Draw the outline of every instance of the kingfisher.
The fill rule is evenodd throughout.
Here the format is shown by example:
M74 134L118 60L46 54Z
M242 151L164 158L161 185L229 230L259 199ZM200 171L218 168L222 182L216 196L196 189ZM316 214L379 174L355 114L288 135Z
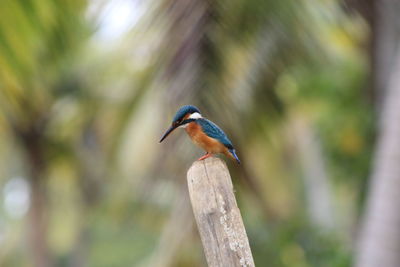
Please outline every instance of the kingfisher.
M203 160L217 153L221 153L236 161L239 165L241 163L231 142L221 128L211 121L203 117L202 116L199 109L192 105L184 105L176 113L169 128L160 139L160 143L172 132L177 128L184 128L191 139L194 143L205 150L206 154L197 160Z

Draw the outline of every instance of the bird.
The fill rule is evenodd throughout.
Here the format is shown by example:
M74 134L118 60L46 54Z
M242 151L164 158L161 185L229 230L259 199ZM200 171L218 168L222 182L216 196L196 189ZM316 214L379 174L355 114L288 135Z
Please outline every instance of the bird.
M213 155L214 154L221 153L225 155L240 164L240 161L232 144L232 143L222 129L216 125L216 124L202 116L199 109L192 105L185 105L178 110L175 115L170 126L161 138L159 142L160 143L171 133L178 128L184 128L191 139L195 144L205 150L206 154L197 160L203 160Z

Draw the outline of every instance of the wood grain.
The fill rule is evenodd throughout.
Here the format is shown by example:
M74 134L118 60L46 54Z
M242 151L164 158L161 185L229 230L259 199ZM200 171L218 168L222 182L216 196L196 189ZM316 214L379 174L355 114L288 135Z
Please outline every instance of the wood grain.
M247 236L239 209L233 191L233 187L230 175L226 165L220 158L211 157L204 160L194 162L187 173L187 179L190 197L194 215L200 235L208 265L212 267L243 266L254 266L254 263Z

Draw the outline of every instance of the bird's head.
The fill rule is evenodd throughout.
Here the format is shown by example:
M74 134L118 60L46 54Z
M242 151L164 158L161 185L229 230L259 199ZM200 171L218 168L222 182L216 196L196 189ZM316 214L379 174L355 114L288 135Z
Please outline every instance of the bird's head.
M159 142L161 143L169 134L177 128L180 127L186 127L188 122L189 123L197 119L202 118L202 117L198 108L194 106L190 105L185 105L180 108L176 113L172 121L172 123L170 127L165 133L162 137Z

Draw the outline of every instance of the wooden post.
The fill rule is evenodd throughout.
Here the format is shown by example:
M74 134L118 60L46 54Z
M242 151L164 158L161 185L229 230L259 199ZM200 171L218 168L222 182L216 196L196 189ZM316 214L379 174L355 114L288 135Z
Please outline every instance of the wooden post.
M226 165L222 160L218 158L211 157L204 160L194 162L188 172L187 177L190 198L195 218L202 242L207 262L210 267L245 266L254 266L254 263L247 236L242 219L233 191L233 187L230 175Z

